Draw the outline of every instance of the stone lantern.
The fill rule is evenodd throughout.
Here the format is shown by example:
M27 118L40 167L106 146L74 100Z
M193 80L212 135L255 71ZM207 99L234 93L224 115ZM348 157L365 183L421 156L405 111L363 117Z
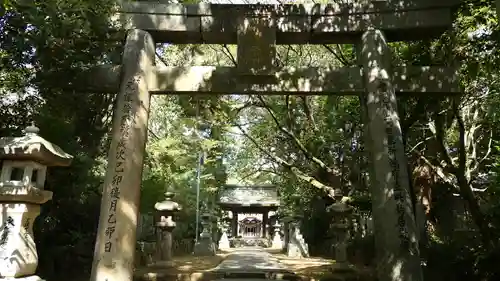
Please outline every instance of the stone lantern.
M175 194L172 192L167 191L165 194L165 201L157 202L154 207L156 211L156 215L157 241L157 256L158 260L154 264L154 266L159 267L168 267L172 266L172 232L176 225L175 221L173 219L174 214L181 210L181 206L176 202L172 201Z
M25 135L21 137L6 137L0 138L0 160L2 164L0 178L0 219L2 224L0 230L0 278L20 278L28 280L41 280L38 276L34 275L38 264L38 257L32 229L34 220L40 213L40 205L52 199L52 192L44 189L47 167L54 166L69 166L74 158L57 146L47 141L38 135L39 129L32 124L24 130Z
M336 245L335 254L336 266L340 268L348 267L347 256L347 241L349 225L349 218L353 208L349 206L344 202L342 194L340 190L335 190L335 196L336 202L332 206L332 210L334 213L334 222L333 227L335 232L336 238Z
M215 249L215 245L212 238L211 229L211 224L212 214L206 212L201 215L200 219L202 226L202 231L198 240L195 245L194 254L198 256L211 256L215 255L216 251Z
M281 226L277 220L276 222L273 226L274 230L274 233L271 248L274 249L283 249L283 241L282 241L280 232L281 230Z

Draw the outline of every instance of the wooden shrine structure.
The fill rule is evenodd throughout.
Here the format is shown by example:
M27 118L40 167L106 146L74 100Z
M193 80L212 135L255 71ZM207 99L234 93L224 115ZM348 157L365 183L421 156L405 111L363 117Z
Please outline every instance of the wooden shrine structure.
M445 66L415 66L393 65L388 42L415 40L438 36L452 25L452 11L461 0L345 0L327 4L281 4L264 0L246 4L165 4L161 2L143 1L121 2L113 19L121 29L128 30L121 65L100 66L82 72L68 85L76 90L118 94L110 146L91 281L132 281L142 168L147 134L150 96L155 94L228 94L291 95L359 95L361 102L365 125L365 139L371 159L370 183L377 251L377 274L380 281L397 280L422 281L416 229L410 197L407 166L396 102L396 95L460 95L455 68ZM198 66L188 67L160 67L155 65L155 43L237 44L237 67ZM346 67L278 67L275 61L276 44L355 44L359 65Z
M270 212L275 212L280 204L277 187L272 185L254 186L225 185L220 192L218 198L218 203L222 210L226 211L230 211L231 215L230 232L230 239L233 246L245 246L256 245L266 247L270 246L268 231L270 222L269 219Z

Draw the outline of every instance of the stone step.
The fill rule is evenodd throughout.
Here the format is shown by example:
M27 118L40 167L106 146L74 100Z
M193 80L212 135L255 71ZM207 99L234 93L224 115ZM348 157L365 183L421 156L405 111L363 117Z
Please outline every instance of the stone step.
M235 271L227 272L223 273L221 280L252 280L283 280L296 281L302 278L292 272L283 272L263 271L259 271ZM217 275L220 276L220 273Z

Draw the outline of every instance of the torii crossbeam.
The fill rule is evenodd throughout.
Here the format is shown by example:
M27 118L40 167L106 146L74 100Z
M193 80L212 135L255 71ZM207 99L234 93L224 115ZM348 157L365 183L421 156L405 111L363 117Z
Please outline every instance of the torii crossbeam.
M316 5L225 5L203 4L189 5L142 2L122 2L114 18L118 27L129 30L121 65L99 67L81 72L69 86L76 90L118 94L113 123L113 130L101 208L101 212L91 281L131 281L133 277L133 266L142 169L146 141L150 94L194 94L327 95L360 95L366 119L366 142L370 151L371 169L370 183L377 251L377 274L379 280L422 281L416 227L410 195L407 165L396 103L396 94L427 94L452 95L460 93L454 67L393 66L387 42L421 39L439 35L452 25L451 11L460 0L344 0L342 4ZM194 66L190 67L155 67L155 43L183 43L238 44L237 67ZM276 44L331 44L355 43L358 51L358 66L339 68L331 67L309 68L277 67L275 63Z

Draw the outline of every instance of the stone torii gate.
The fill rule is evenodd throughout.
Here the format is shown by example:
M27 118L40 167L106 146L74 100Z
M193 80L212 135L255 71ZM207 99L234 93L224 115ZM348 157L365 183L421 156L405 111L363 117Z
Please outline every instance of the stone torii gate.
M437 36L452 25L451 10L460 0L346 0L341 3L300 5L272 4L225 4L197 4L189 5L142 2L123 2L114 18L128 32L121 65L97 67L81 74L70 86L83 91L96 91L118 95L102 201L91 281L132 281L141 179L151 94L211 94L308 95L360 95L366 118L366 140L370 151L371 167L371 190L377 249L377 274L380 281L395 280L422 281L416 227L412 209L406 160L396 103L396 95L403 94L459 94L455 70L447 67L393 66L387 42L421 39ZM339 68L328 67L308 68L276 67L275 62L275 44L356 44L360 66ZM155 67L155 44L164 42L182 44L238 44L236 67L195 66L191 67Z

